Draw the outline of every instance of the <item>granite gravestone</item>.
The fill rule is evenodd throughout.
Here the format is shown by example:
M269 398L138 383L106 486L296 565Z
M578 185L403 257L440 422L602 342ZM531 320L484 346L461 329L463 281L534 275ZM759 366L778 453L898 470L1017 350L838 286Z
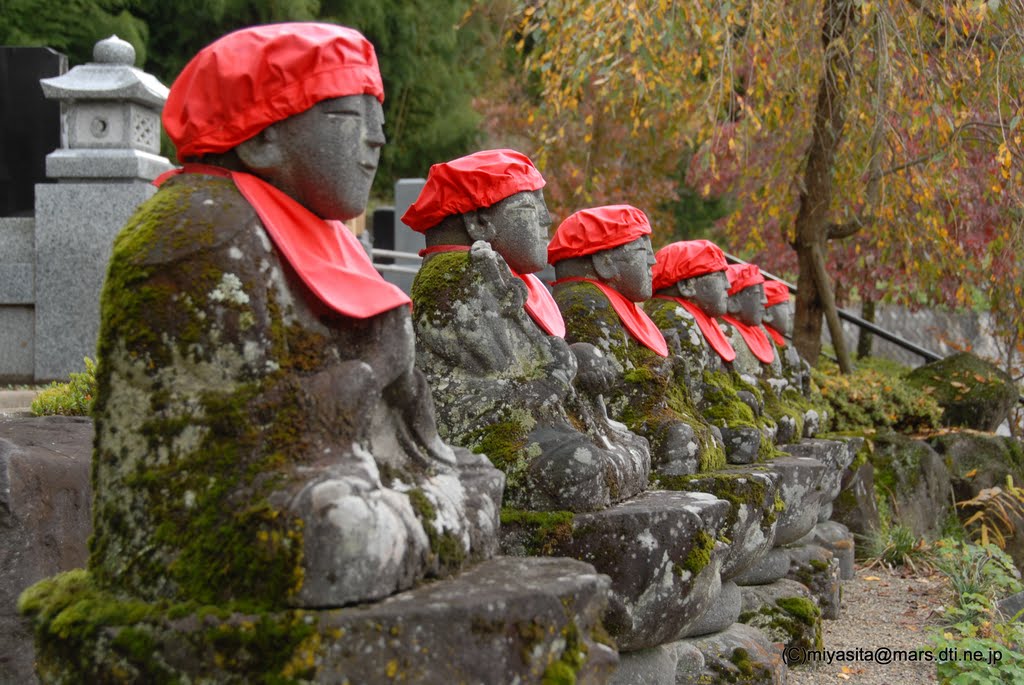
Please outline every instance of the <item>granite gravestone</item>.
M40 79L56 77L66 73L68 66L67 56L44 47L0 47L0 217L31 216L35 206L35 184L47 182L45 163L46 155L61 145L60 103L46 100L39 86Z

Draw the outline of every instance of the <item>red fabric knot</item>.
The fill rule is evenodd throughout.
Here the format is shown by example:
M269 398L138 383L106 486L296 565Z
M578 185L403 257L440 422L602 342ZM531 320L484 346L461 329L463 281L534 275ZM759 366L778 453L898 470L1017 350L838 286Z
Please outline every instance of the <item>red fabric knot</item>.
M660 356L668 357L668 347L663 335L656 325L644 311L617 291L602 283L592 279L580 277L569 277L554 281L552 285L573 282L585 282L593 284L605 294L626 330L640 343Z
M775 342L780 347L785 348L787 344L783 334L769 324L763 324L763 327L768 334Z
M716 353L726 362L732 362L736 356L735 351L716 320L695 304L681 298L665 295L656 295L657 298L674 301L691 314L695 320L705 339Z
M409 297L396 286L384 280L376 270L362 246L355 237L341 222L322 220L279 189L252 175L207 165L191 164L161 177L161 183L171 176L183 173L205 174L230 178L243 197L249 202L284 259L319 300L338 313L354 318L365 319L403 305L412 305Z
M774 349L772 347L767 334L762 326L752 326L742 322L732 316L724 315L721 318L735 327L740 333L747 346L758 360L764 363L771 363L775 357Z

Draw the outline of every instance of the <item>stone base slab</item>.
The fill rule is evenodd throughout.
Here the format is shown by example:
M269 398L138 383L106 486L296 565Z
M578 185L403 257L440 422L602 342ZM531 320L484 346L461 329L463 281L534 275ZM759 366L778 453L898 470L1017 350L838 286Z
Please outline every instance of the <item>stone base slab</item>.
M610 581L585 563L566 559L521 559L502 557L483 562L453 578L424 585L376 603L339 609L269 612L261 614L230 613L211 608L168 607L115 599L112 594L90 589L87 573L78 570L52 582L63 587L43 597L42 617L54 613L38 627L39 670L48 682L107 682L130 683L183 682L249 683L256 682L365 683L399 682L444 685L455 683L530 683L567 682L604 684L618 662L616 650L607 643L600 621ZM68 636L58 635L59 603L67 602L67 610L76 610L75 600L104 601L106 611L89 626L76 625Z

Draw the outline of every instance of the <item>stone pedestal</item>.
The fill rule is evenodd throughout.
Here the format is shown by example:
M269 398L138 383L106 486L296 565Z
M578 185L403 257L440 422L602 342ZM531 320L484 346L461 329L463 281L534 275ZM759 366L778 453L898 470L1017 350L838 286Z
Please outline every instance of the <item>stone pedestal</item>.
M598 571L612 577L609 606L603 622L622 652L646 649L679 639L707 609L720 591L720 567L728 548L714 539L730 508L727 502L703 493L651 491L602 511L583 514L528 512L504 512L501 533L501 548L506 555L543 554L573 557L593 564Z
M121 599L94 588L86 571L75 571L34 587L24 602L39 624L41 670L61 682L253 682L293 680L316 683L410 682L441 685L459 682L490 683L604 683L617 662L614 648L606 644L600 620L609 579L593 572L592 566L572 560L496 558L482 563L448 580L429 583L374 604L341 609L272 612L249 614L185 605L161 605ZM102 601L107 611L87 616L70 635L61 635L57 622L75 599ZM70 653L90 655L82 659L59 658Z
M676 644L679 655L675 685L704 685L708 683L742 683L746 685L782 685L786 680L787 668L782 658L782 652L763 632L749 625L735 623L724 630L704 637L688 639ZM692 656L694 650L699 655L699 659Z
M795 545L820 545L831 552L839 567L840 580L850 580L854 579L855 543L853 535L846 526L835 521L827 521L823 523L818 523L812 531L798 541Z
M822 618L833 620L839 618L841 595L841 590L839 565L829 550L817 545L801 545L785 548L789 555L790 564L786 577L802 584L810 591L822 613Z
M809 590L800 583L787 579L782 579L770 584L741 587L743 603L739 622L760 629L774 643L781 643L786 647L807 650L823 648L821 612Z

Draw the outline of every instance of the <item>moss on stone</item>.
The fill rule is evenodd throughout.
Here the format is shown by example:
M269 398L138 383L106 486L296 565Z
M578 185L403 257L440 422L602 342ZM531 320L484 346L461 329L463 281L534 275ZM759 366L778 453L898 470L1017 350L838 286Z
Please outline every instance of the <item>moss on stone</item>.
M581 638L579 630L574 621L570 620L560 633L565 645L558 659L548 664L542 676L542 685L575 685L580 670L586 661L588 652L587 645Z
M681 565L684 570L688 571L695 577L710 563L711 557L715 544L715 539L710 535L701 529L695 533L692 538L692 547L686 558Z
M808 626L814 626L821 618L821 611L812 600L802 597L784 597L776 600L776 604L785 611L799 620Z
M470 265L470 256L467 251L436 253L426 260L418 272L411 289L411 296L415 304L414 315L417 319L428 321L432 327L438 328L453 325L456 309L453 304L462 301L475 282L475 277Z
M477 427L470 432L463 443L475 452L485 454L496 468L500 469L506 475L505 498L509 504L517 505L529 500L527 471L532 460L536 455L530 446L529 434L535 425L535 420L523 409L511 409L503 412L504 416L487 425Z
M739 518L740 510L746 506L756 516L760 515L760 527L767 534L776 520L775 505L776 499L769 496L767 487L763 481L742 473L707 472L694 475L676 476L652 475L651 479L652 485L666 490L709 493L730 503L730 509L722 528L723 532L732 530Z
M415 488L405 492L428 538L431 554L438 560L440 575L445 575L460 568L465 560L466 556L466 551L458 537L448 531L439 531L435 524L437 509L421 489Z
M922 460L928 453L927 446L912 439L895 433L879 435L874 439L875 448L870 458L874 471L874 482L876 486L886 489L890 492L900 494L912 491L917 485L922 474Z
M540 512L503 508L501 512L501 525L506 528L519 527L528 533L526 552L531 556L547 556L556 555L573 537L573 527L574 513L567 511Z
M795 648L804 650L819 649L823 647L821 612L812 601L804 597L777 598L774 605L762 605L758 610L742 612L737 621L764 630L771 640L784 643L785 648Z
M912 387L929 394L945 409L944 424L966 426L983 430L990 430L1006 416L992 416L993 412L1008 411L1017 400L1019 390L1011 377L1000 369L973 354L964 352L955 354L943 359L917 368L906 375L906 382Z
M54 679L63 682L119 682L123 680L160 684L184 682L182 675L157 656L162 632L171 629L172 622L193 621L198 628L190 633L194 642L186 648L209 652L219 672L233 681L291 683L312 677L316 669L310 655L316 625L305 621L303 611L248 614L242 619L230 617L239 605L203 606L197 603L144 602L138 599L124 598L99 587L89 572L79 569L43 580L21 593L18 610L31 618L35 627L40 670L54 674Z

